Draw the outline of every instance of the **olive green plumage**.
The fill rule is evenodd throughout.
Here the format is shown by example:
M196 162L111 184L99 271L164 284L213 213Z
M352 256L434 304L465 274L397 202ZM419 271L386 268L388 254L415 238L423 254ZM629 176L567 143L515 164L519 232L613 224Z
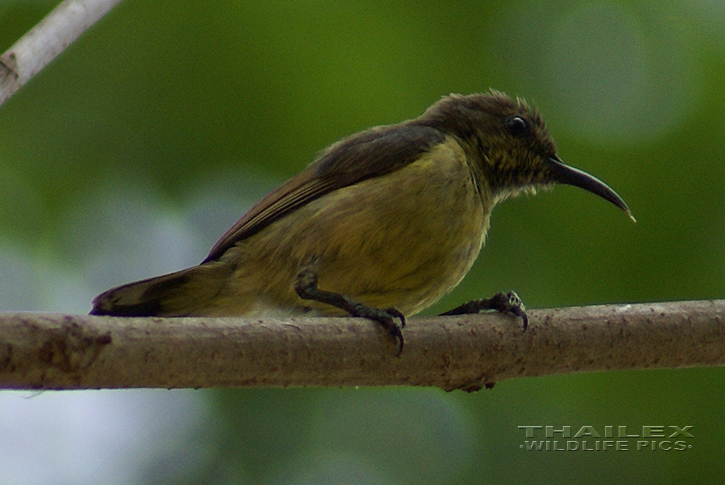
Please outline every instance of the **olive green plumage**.
M522 101L493 91L483 94L446 96L417 118L394 125L373 128L344 139L328 147L310 166L263 198L220 238L200 265L171 274L125 285L100 294L94 301L93 314L180 316L278 315L309 313L313 315L343 315L349 312L313 296L297 287L302 270L316 276L316 288L343 296L368 308L396 309L408 316L422 311L455 287L470 269L484 243L492 208L507 197L560 183L575 185L600 195L629 213L627 206L610 188L590 175L564 165L557 157L555 144L540 115Z

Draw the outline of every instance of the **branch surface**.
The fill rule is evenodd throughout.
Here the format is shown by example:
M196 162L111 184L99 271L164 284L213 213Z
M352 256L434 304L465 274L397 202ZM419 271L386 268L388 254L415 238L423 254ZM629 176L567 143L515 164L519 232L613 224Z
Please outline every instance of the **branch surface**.
M32 29L0 56L0 105L64 50L86 30L115 6L121 0L65 0Z
M398 385L435 386L448 390L477 390L502 380L520 377L594 371L715 366L725 365L725 300L577 307L529 311L529 329L523 334L519 319L495 313L411 319L404 331L406 345L401 357L396 357L395 342L373 321L350 318L298 318L276 319L225 318L138 318L30 313L0 313L0 389L191 388L254 386L383 386Z

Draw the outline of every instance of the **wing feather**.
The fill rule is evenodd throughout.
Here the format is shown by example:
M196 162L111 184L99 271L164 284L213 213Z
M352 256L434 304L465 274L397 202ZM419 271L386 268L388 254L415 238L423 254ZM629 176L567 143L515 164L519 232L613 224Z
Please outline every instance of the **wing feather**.
M303 171L265 196L232 226L215 244L202 264L219 258L238 242L253 235L280 218L315 199L333 191L367 179L395 171L415 161L432 146L443 141L446 135L436 129L410 121L401 124L374 128L339 141L331 146Z

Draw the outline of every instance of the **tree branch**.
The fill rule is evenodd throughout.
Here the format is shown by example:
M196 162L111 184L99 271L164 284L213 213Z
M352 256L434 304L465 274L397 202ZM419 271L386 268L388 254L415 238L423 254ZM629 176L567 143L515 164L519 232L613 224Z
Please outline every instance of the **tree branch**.
M395 343L378 325L365 319L339 318L250 319L246 318L130 318L26 313L0 313L0 388L35 389L224 387L237 386L369 386L400 385L433 386L449 389L477 390L500 380L518 377L611 370L713 366L725 366L725 300L578 307L529 311L529 329L522 334L519 319L499 314L488 314L412 319L404 331L406 345L401 357L396 357Z
M0 105L64 50L86 30L115 6L121 0L65 0L9 49L0 56Z

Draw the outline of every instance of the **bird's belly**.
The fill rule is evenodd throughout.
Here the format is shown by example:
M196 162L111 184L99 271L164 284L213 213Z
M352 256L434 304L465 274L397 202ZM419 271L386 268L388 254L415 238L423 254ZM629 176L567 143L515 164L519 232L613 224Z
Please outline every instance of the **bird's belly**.
M431 305L458 284L470 269L480 251L488 224L489 211L484 209L482 198L468 167L458 152L446 157L438 157L436 161L418 161L401 170L340 189L311 202L269 226L246 242L246 264L240 265L238 281L255 292L258 308L266 313L276 307L294 311L314 310L318 314L341 315L345 312L325 304L299 298L294 291L295 278L301 266L313 258L316 262L319 289L346 295L367 305L382 308L395 307L407 315L412 315ZM258 283L252 282L252 275L267 275ZM269 285L271 273L280 275L275 284Z

